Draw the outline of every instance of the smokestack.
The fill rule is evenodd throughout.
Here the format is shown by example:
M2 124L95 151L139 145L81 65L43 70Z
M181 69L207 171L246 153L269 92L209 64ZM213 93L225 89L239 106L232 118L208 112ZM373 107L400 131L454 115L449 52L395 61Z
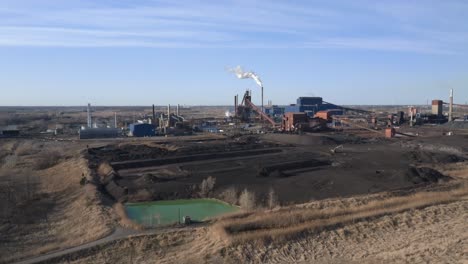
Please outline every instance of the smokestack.
M117 128L117 116L115 111L114 114L114 128Z
M91 108L90 103L88 103L87 110L87 127L90 128L92 127L92 121L91 112Z
M450 90L450 95L449 110L449 121L453 121L453 89Z
M164 123L164 118L162 113L161 113L159 122L160 122L159 128L161 129L161 128L163 129L162 132L163 130L165 135L166 133L166 127Z
M179 109L180 105L178 104L177 103L176 114L178 117L179 115Z
M170 104L168 104L167 113L167 125L165 126L169 127L170 125Z
M237 115L237 106L238 102L237 101L238 95L235 95L234 98L234 110L235 114L234 112L234 117L238 116Z
M263 89L264 91L263 86L262 84L261 91L261 110L263 114L264 112L264 102L263 99L264 101ZM263 117L264 116L260 115L261 119L263 119Z
M164 125L164 118L162 113L160 114L159 123L159 128L161 129Z
M153 119L152 122L154 125L155 126L156 126L156 122L155 124L156 120L155 110L155 106L153 103L152 108L152 115Z
M259 87L261 87L261 111L264 112L264 107L263 84L261 80L258 75L254 72L251 72L245 71L240 67L242 66L237 66L237 67L229 69L227 70L235 74L238 79L245 79L249 78L254 80ZM263 119L263 117L264 116L260 115L260 118Z

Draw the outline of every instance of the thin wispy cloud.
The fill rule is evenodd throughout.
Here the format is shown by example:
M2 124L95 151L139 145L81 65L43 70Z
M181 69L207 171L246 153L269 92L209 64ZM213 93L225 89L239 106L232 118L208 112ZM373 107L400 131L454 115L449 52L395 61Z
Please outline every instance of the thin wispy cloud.
M39 0L35 1L5 0L0 5L0 46L120 47L199 48L289 48L374 50L441 54L464 53L467 45L467 38L460 36L460 32L468 32L466 20L461 14L468 13L468 6L462 2L435 2L430 5L420 2L393 1L389 2L360 1L328 2L314 1L296 2L292 4L282 1L120 1L75 1Z

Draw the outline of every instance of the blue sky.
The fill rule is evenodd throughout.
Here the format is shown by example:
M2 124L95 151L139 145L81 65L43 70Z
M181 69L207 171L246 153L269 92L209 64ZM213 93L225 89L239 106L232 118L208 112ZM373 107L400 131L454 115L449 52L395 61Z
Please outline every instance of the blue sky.
M255 102L259 103L259 91L253 80L236 79L226 68L240 65L259 74L265 86L265 99L277 104L294 103L298 96L322 96L325 100L339 104L423 104L432 99L447 99L450 87L455 89L455 101L462 104L468 100L468 1L462 1L244 1L220 1L66 0L1 0L0 6L0 105L83 105L88 102L97 105L145 105L156 104L219 105L232 104L232 96L252 88Z

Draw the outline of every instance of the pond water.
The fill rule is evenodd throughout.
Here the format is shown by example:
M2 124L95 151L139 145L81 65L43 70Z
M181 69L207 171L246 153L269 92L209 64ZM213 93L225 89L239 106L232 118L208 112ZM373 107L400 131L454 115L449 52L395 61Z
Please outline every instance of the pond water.
M237 207L230 205L221 201L210 199L190 199L186 200L181 200L161 201L137 203L129 203L125 204L125 209L127 214L130 219L146 227L153 227L181 222L183 216L189 216L194 221L202 221L208 218L237 211Z

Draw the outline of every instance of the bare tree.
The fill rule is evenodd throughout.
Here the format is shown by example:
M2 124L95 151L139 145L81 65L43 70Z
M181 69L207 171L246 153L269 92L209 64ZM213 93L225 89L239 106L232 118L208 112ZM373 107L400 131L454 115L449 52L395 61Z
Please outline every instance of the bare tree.
M275 207L276 207L277 203L278 200L273 188L271 186L268 193L268 208L271 209Z
M239 203L242 208L247 210L251 210L255 208L256 204L255 198L255 194L252 192L250 192L246 189L244 189L239 198Z
M216 179L210 176L209 177L203 180L200 186L200 195L203 197L208 197L212 191L213 191L216 180Z
M238 200L237 190L233 187L229 187L222 192L220 196L222 200L223 200L228 203L233 204L237 204Z

